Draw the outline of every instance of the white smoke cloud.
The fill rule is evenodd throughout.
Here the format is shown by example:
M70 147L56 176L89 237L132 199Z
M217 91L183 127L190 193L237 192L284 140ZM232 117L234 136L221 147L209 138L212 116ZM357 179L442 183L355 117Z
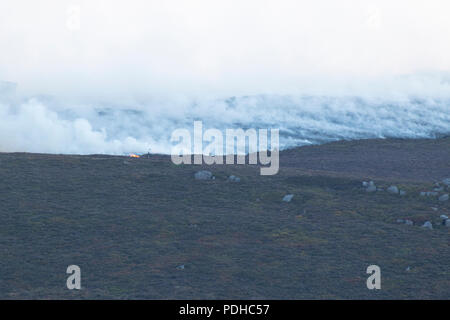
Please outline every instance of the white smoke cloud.
M396 107L379 112L379 104L366 103L355 108L341 99L337 106L344 113L358 107L365 114L374 116L359 118L377 122L378 135L393 134L394 126L383 117L383 112L395 112L404 105L413 110L411 118L406 111L397 124L420 115L418 108L433 108L426 105L418 107L410 103L414 97L438 101L440 118L398 132L408 136L425 136L433 131L442 132L442 121L447 121L445 100L449 99L450 45L450 22L448 15L450 4L447 0L403 0L393 1L329 0L309 1L287 0L193 0L189 1L145 0L38 0L0 1L0 79L19 83L15 99L0 91L0 150L64 153L119 153L151 150L165 152L170 131L192 119L208 118L211 124L222 127L240 122L250 125L266 117L292 131L295 123L282 122L291 116L286 111L301 113L313 108L320 119L318 123L337 136L340 129L350 135L343 127L334 131L320 106L301 103L288 108L281 96L299 97L303 95L334 96L359 96L372 101L391 101ZM238 110L228 108L223 100L231 96L260 95L276 97L267 100L267 105L254 109L248 100L238 103ZM313 129L312 122L293 117L307 129ZM129 109L141 111L138 116L122 111ZM100 116L99 109L117 110ZM364 136L360 128L356 137ZM298 136L293 142L306 138Z

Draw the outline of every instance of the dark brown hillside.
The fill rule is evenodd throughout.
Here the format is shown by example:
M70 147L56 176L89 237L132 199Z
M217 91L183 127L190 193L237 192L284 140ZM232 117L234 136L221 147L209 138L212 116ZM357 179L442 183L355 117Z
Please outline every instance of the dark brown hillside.
M280 173L274 176L260 176L256 166L174 166L168 156L134 159L125 157L97 155L91 156L28 154L0 154L0 298L7 299L98 299L258 299L350 299L414 299L450 299L450 228L440 225L440 214L450 215L450 202L439 202L436 197L420 197L419 192L434 189L433 181L450 177L450 138L436 140L362 140L299 148L282 152ZM380 265L382 272L382 289L374 292L366 288L366 267L372 264ZM73 264L79 265L82 273L82 291L69 291L66 287L66 267ZM394 184L408 193L403 197L385 192L366 193L360 182L371 178L382 189ZM211 170L217 178L211 181L194 181L194 173L201 169ZM240 176L241 182L233 183L225 181L229 175ZM280 201L286 193L295 195L290 204ZM426 230L420 227L426 221L432 221L434 230ZM396 219L410 219L415 225L397 224Z

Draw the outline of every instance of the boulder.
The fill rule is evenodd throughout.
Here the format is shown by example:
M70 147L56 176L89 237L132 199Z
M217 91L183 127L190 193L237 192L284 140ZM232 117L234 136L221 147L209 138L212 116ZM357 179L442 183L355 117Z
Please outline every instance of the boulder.
M449 194L444 194L439 197L439 201L444 202L444 201L448 201L449 199Z
M450 178L445 178L447 179L443 179L442 181L446 186L450 187Z
M426 221L422 226L422 228L433 229L432 223L430 221Z
M438 192L433 192L427 191L429 192L420 192L420 196L429 196L427 197L433 196L437 196L438 194Z
M387 187L387 192L388 192L392 194L398 194L399 192L399 190L397 186L394 185L390 186L388 189Z
M196 180L208 180L215 179L210 171L203 170L195 173L195 175L194 175Z
M292 200L293 196L293 194L287 194L289 195L285 195L282 200L284 202L290 202Z
M376 192L377 190L377 188L373 181L370 181L366 189L366 192Z
M240 182L240 178L233 175L231 175L228 179L228 181L233 182Z

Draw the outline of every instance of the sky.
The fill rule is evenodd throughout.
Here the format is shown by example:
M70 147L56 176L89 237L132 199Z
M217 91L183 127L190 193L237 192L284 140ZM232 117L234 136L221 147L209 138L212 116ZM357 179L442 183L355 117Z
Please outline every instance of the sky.
M295 0L191 0L187 1L163 0L39 0L8 0L0 2L0 80L17 82L21 92L28 94L46 94L58 96L115 98L125 96L151 97L170 95L240 95L262 93L284 93L297 92L308 87L327 87L347 81L355 83L366 82L369 86L373 79L389 79L420 74L447 74L450 70L450 2L446 0L398 0L394 1L330 0L305 1Z

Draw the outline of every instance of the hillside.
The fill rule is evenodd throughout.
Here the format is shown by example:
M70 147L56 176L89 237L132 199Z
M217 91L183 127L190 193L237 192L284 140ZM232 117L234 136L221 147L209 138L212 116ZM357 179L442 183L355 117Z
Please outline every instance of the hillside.
M438 201L437 197L420 197L419 192L433 190L435 182L450 177L450 137L434 140L371 140L345 141L287 150L281 153L279 175L260 176L258 166L215 166L173 165L168 156L152 155L149 159L99 155L84 156L13 153L0 153L0 298L5 299L343 299L450 299L450 229L440 224L439 215L450 215L450 201ZM366 288L366 267L372 264L380 265L382 274L382 290L374 291ZM82 290L69 291L66 287L66 267L73 264L81 266ZM362 181L370 181L385 189L394 184L408 193L403 197L383 191L368 193L362 188ZM196 181L193 174L202 169L212 171L217 179L209 181ZM295 195L290 203L280 201L286 193ZM397 223L397 219L408 219L414 222L413 226ZM230 174L242 178L238 183L227 182ZM419 227L426 221L432 221L434 230Z

